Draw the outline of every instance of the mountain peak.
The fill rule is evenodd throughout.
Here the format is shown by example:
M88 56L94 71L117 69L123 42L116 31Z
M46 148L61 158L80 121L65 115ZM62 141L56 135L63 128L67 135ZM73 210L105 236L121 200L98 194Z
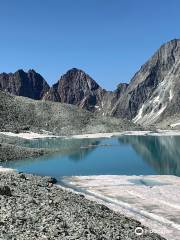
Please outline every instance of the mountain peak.
M100 96L99 95L102 90L100 86L87 74L83 71L83 70L75 68L71 68L73 69L68 70L65 74L61 76L60 80L55 84L52 87L46 95L44 99L48 100L59 101L63 103L65 103L77 105L88 110L93 110Z
M25 74L26 73L23 69L19 69L13 74Z
M174 38L176 39L171 39L173 40L168 41L162 45L169 45L167 44L177 45L175 44L180 43L180 39Z
M75 68L71 68L73 69L69 69L61 78L65 77L63 76L68 76L67 79L69 78L69 77L77 80L78 78L81 79L79 78L86 80L87 80L87 78L94 80L86 73L86 72L81 69ZM73 77L76 75L78 77Z
M82 70L74 67L70 69L66 72L85 72Z
M37 73L34 69L30 69L29 68L28 73L33 73L37 74Z

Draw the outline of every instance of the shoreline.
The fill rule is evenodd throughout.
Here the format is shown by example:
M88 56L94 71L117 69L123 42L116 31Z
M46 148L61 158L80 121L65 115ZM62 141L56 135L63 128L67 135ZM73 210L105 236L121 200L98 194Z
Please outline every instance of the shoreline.
M97 204L103 205L107 207L115 213L122 215L133 220L141 222L142 225L151 230L146 231L146 232L158 234L168 240L172 239L172 236L174 240L178 240L180 236L180 225L166 219L157 215L142 209L141 210L136 207L131 206L131 201L129 203L123 200L117 200L113 197L111 199L111 193L116 192L117 197L119 188L120 190L120 185L126 185L129 179L138 180L142 178L145 183L145 187L147 188L151 187L151 195L157 199L161 205L165 203L170 208L180 209L180 205L176 202L175 204L166 202L166 200L159 200L159 196L154 195L153 187L167 185L171 184L172 182L176 183L180 183L180 178L175 176L167 175L135 175L131 176L125 175L94 175L90 176L76 176L62 177L62 181L58 181L54 186L61 189L66 192L69 192L76 195L83 196L88 200ZM44 175L44 177L40 176L23 173L19 173L16 169L12 169L6 168L0 166L0 175L19 175L17 174L29 175L35 178L52 178ZM133 187L133 181L131 183L132 188L128 189L128 194L131 198L131 194L134 192L135 196L138 197L141 195L141 192L137 193L135 192L136 188ZM161 194L165 194L169 196L167 190L160 189ZM108 184L110 187L110 196L106 188ZM155 204L154 200L150 198L150 203ZM148 186L149 182L145 181L150 177L150 185ZM143 198L143 203L147 202L147 199ZM95 191L97 187L98 191ZM123 191L123 197L124 195L124 189ZM179 235L171 235L173 234L177 234ZM142 196L146 193L144 192ZM173 229L174 227L175 231Z
M8 168L7 168L0 166L0 174L3 173L5 173L16 172L16 169Z
M156 132L154 131L128 131L108 133L85 134L78 135L64 136L59 136L44 134L40 134L32 132L21 133L1 132L0 133L10 137L19 137L23 139L32 140L38 139L55 138L63 138L67 139L72 138L72 139L97 138L109 138L117 136L180 136L180 131L172 130L157 130ZM165 228L160 223L159 229L161 226L164 232L165 230L166 234L166 235L157 230L156 231L155 225L156 224L152 223L152 226L147 224L145 220L141 221L141 217L142 213L147 216L151 218L153 214L150 214L145 211L144 213L135 208L133 208L122 201L117 201L106 196L100 193L92 192L92 190L85 193L76 191L73 193L77 193L80 195L84 195L87 200L89 200L93 201L97 204L102 204L106 206L114 212L120 214L122 214L128 218L132 218L137 220L138 221L142 222L142 224L146 227L148 227L158 234L169 239L171 239L166 232L168 230ZM0 168L0 174L15 174L16 169L5 169L1 167ZM68 187L64 187L64 191L69 191ZM171 221L167 222L165 221L168 224L173 224ZM137 214L135 215L131 214L131 212L133 212ZM60 185L60 189L61 187L63 190L63 186ZM131 188L129 192L133 191ZM27 173L23 173L24 176ZM165 220L162 218L163 222ZM99 176L97 177L101 177L103 176ZM102 182L104 183L104 179ZM180 237L180 235L177 236Z
M1 202L0 217L1 215L0 236L3 239L15 237L18 239L38 239L38 240L51 238L56 239L69 239L69 237L73 239L109 239L113 240L122 239L127 239L138 240L139 236L135 232L136 228L140 227L143 231L143 235L140 239L147 240L165 240L165 239L144 226L138 221L128 217L120 213L117 213L104 205L88 200L81 194L76 194L69 191L65 190L54 184L55 180L50 177L42 177L24 173L19 173L12 171L14 172L0 172L1 188L0 187Z
M16 137L28 140L35 140L49 138L55 138L76 139L83 139L102 138L109 138L119 136L124 136L122 135L129 136L180 136L180 130L163 130L157 129L156 131L152 131L148 130L144 131L124 131L120 132L100 133L89 133L85 134L69 135L53 135L45 133L27 132L16 133L10 132L0 132L0 134L11 137Z

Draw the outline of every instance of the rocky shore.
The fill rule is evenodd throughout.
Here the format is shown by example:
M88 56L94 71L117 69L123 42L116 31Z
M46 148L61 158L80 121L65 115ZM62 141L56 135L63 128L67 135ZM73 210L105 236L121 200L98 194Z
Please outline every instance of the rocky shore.
M47 239L52 240L57 239L62 240L69 239L78 239L82 240L89 239L102 239L106 240L121 239L128 239L163 240L163 238L154 233L152 233L139 222L116 213L104 206L88 200L83 195L79 195L62 189L56 185L54 185L55 179L48 177L33 176L28 174L13 172L2 172L0 175L0 201L1 205L0 210L0 239L7 240L11 239L22 240L40 240ZM136 227L141 227L145 230L143 236L136 236L135 231Z
M55 150L53 149L38 148L34 148L24 147L23 144L24 139L17 137L13 137L7 136L3 134L0 134L0 162L2 162L12 160L17 160L34 157L39 157L43 155L48 154L55 152Z
M35 157L41 156L47 154L51 152L51 151L44 149L37 149L22 147L10 144L4 144L0 143L0 162L2 161L6 161L19 159Z

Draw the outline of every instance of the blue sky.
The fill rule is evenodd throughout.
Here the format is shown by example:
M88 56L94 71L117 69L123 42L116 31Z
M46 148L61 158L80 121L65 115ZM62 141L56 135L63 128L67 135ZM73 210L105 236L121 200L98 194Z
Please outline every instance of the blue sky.
M103 87L111 90L115 89L117 84L121 82L128 82L144 62L165 42L175 38L180 38L180 0L106 0L1 0L0 3L0 72L13 72L20 68L27 70L32 68L42 74L47 81L51 84L57 81L64 72L73 67L81 68L94 78Z

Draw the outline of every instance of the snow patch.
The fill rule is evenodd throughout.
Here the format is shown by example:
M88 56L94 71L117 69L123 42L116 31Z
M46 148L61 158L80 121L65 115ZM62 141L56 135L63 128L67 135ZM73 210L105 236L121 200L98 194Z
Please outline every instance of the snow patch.
M160 96L156 96L153 100L154 103L159 103L160 101Z
M21 133L17 134L10 132L0 132L0 134L4 134L5 135L14 137L18 137L30 140L41 138L61 138L70 139L74 138L78 139L95 138L109 138L119 136L129 135L136 136L142 136L146 135L155 136L180 136L180 131L176 130L161 130L159 129L154 132L155 131L125 131L119 132L101 133L83 134L79 135L61 136L49 135L34 133Z
M7 173L10 172L15 171L17 170L9 168L5 168L1 166L0 167L0 173Z
M171 88L169 94L169 101L171 101L173 97L173 93Z
M0 134L6 135L12 137L17 137L25 139L29 139L29 140L33 139L48 138L54 138L58 136L46 134L42 134L31 132L16 133L8 132L0 132Z
M141 105L143 106L139 109L138 113L135 118L134 117L132 121L135 123L137 123L142 117L144 105Z
M147 125L153 124L159 117L164 111L166 109L166 105L165 105L158 110L155 108L152 109L151 112L147 113L142 116L142 110L140 109L141 110L138 114L133 120L134 123L137 123ZM145 108L145 105L143 105L143 108Z
M100 107L97 105L95 105L95 108L98 109Z
M65 177L64 182L70 184L68 189L76 189L80 188L84 193L85 197L89 199L108 206L110 208L127 216L135 218L144 225L168 239L179 240L180 238L180 227L179 216L180 204L179 200L180 196L180 178L178 177L168 175L160 176L131 176L109 175L101 175L97 176L83 176Z
M171 127L175 127L179 125L180 125L180 122L176 122L176 123L170 125Z

